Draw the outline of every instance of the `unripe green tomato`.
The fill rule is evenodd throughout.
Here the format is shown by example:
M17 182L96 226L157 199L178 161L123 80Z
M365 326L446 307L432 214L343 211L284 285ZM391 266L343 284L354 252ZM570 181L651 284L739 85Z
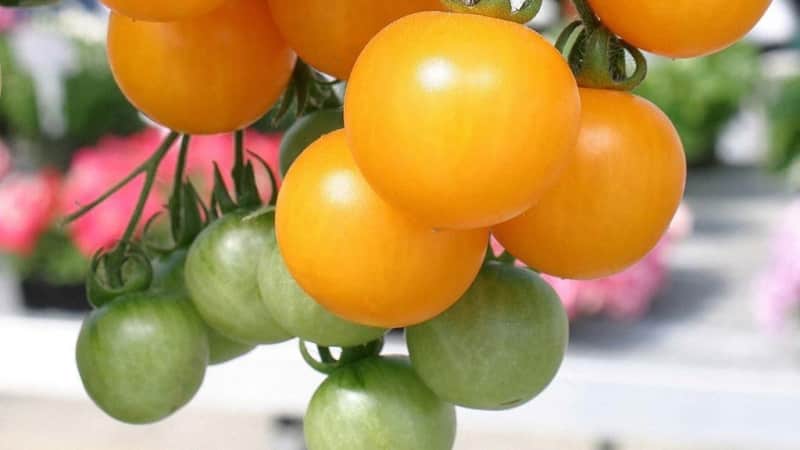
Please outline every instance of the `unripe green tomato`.
M406 339L413 367L428 386L442 399L464 407L494 410L511 408L525 403L543 391L556 375L564 356L568 340L568 320L562 304L552 287L531 270L503 263L492 262L485 264L474 283L458 303L438 317L406 330Z
M253 344L268 344L281 342L294 337L277 323L261 300L257 280L257 266L274 232L274 211L256 213L236 212L228 214L216 220L200 233L189 249L185 269L185 279L192 301L203 318L210 326L225 336L238 341Z
M265 247L265 252L259 264L259 274L258 279L262 300L280 326L292 334L304 340L325 346L347 347L363 344L380 338L387 330L353 323L339 317L326 310L303 291L288 271L282 257L273 233Z
M387 357L369 357L338 369L329 376L316 391L307 410L304 423L304 431L308 450L451 450L455 439L456 427L455 407L441 400L422 383L405 358Z
M154 276L152 289L180 293L185 296L187 302L191 302L184 281L184 270L187 251L182 249L178 249L164 256L154 258L152 262ZM209 364L214 365L226 362L250 352L254 349L255 345L241 342L231 339L219 333L211 327L207 325L207 333L209 349Z
M339 109L333 110L321 110L304 116L298 119L285 133L282 139L280 150L280 167L281 175L285 175L296 158L311 144L321 136L344 127L343 111Z
M77 342L76 357L80 376L87 393L102 410L120 421L137 424L150 423L167 417L190 401L198 390L204 377L209 352L205 326L193 307L180 296L147 291L124 296L92 311L84 322Z

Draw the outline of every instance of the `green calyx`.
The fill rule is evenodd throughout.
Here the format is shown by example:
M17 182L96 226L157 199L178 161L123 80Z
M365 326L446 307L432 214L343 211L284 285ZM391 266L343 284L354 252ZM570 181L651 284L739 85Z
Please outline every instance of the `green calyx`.
M510 21L522 24L525 24L533 20L540 10L542 5L542 0L526 0L520 8L515 10L510 0L441 0L444 6L453 12L473 14L481 15Z
M601 23L584 0L573 0L582 19L570 24L563 30L556 43L556 48L563 53L570 38L578 32L571 47L566 54L570 66L580 87L626 91L634 90L645 78L647 73L647 62L640 50L619 38ZM634 64L633 74L628 75L626 60L626 52L632 56Z
M148 289L152 282L154 274L149 258L141 248L135 245L129 244L120 262L111 257L112 253L99 251L92 259L86 281L86 291L88 300L92 306L97 308L123 295L134 293Z
M305 114L324 109L337 108L343 106L333 87L341 81L337 80L328 80L320 73L312 68L302 60L298 59L287 87L273 118L273 124L277 124L294 106L294 113L297 118L301 117Z
M340 357L337 359L333 357L329 347L317 346L320 359L315 359L309 352L305 341L299 340L299 346L301 354L305 362L311 367L321 373L328 375L340 368L366 358L380 355L385 341L381 338L362 345L343 348Z

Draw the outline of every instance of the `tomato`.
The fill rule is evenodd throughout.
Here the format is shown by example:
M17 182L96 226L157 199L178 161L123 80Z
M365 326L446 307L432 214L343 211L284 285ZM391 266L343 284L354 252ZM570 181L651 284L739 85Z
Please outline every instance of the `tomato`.
M511 22L476 15L430 12L404 17L383 30L369 43L355 65L345 96L345 124L355 161L368 182L387 202L410 213L434 227L458 229L484 227L508 220L528 209L557 176L570 155L577 136L580 106L576 82L563 57L536 32Z
M581 89L583 111L577 155L556 185L531 209L521 216L494 228L495 236L509 252L536 270L559 277L582 279L602 277L619 271L639 260L651 250L666 230L679 205L685 185L686 165L680 138L667 116L649 101L628 93L603 90Z
M274 215L271 211L248 214L244 212L231 213L215 221L200 234L190 248L186 261L185 280L192 300L200 314L211 327L231 339L252 344L268 344L289 340L292 336L278 325L260 299L257 280L257 265L274 228Z
M378 339L386 333L385 329L365 326L352 323L338 317L327 311L301 289L286 268L277 243L273 237L266 246L266 250L260 263L258 280L262 299L275 320L290 333L304 340L325 346L348 347L363 344Z
M772 0L752 0L733 2L722 0L708 0L701 2L690 0L681 0L666 2L662 0L589 0L590 5L604 24L615 33L631 44L644 50L674 58L680 58L700 56L721 50L735 43L751 30L763 15L770 4Z
M340 129L344 126L343 112L340 110L321 110L299 118L284 134L280 146L280 167L281 175L285 175L296 158L311 144L324 134Z
M484 256L488 238L487 229L463 231L436 231L400 213L378 197L359 173L348 148L344 132L340 130L324 136L314 143L297 159L285 178L277 203L276 218L277 240L289 271L304 291L328 310L349 321L382 328L401 327L421 322L437 315L453 304L466 290L478 272Z
M133 104L153 120L176 131L194 134L207 134L232 131L249 125L265 114L282 93L292 72L295 56L277 32L268 7L263 0L227 0L223 6L207 14L180 21L161 23L137 21L116 13L111 14L108 33L108 53L111 69L122 91Z
M165 418L190 401L198 390L203 380L208 359L208 345L204 325L192 306L178 296L161 293L143 292L124 296L92 312L84 322L77 343L76 358L81 379L88 394L101 409L118 420L130 423L149 423Z
M152 261L154 277L151 289L155 291L162 291L181 296L188 303L192 304L185 284L185 275L184 270L187 252L183 249L179 249L162 256L156 258ZM226 337L207 325L206 333L208 338L209 354L209 364L214 365L226 362L243 355L254 349L254 345L236 341Z
M323 0L269 0L269 5L280 31L292 47L305 62L322 71L343 80L348 78L357 57L369 40L384 27L399 18L422 10L441 10L442 6L439 0L376 1L372 0L338 0L333 3Z
M453 447L456 429L456 417L454 407L437 398L419 379L405 358L370 357L336 370L315 392L305 416L304 429L308 450L449 450Z
M443 314L428 322L406 329L406 337L413 367L428 386L443 400L465 407L494 410L511 408L525 403L543 391L556 375L564 356L569 335L567 315L558 296L546 282L530 270L503 263L492 262L485 265L475 282L459 302Z
M131 18L140 20L153 21L172 21L199 15L209 12L223 4L225 0L179 0L168 2L156 2L136 0L101 0L105 5L111 9Z

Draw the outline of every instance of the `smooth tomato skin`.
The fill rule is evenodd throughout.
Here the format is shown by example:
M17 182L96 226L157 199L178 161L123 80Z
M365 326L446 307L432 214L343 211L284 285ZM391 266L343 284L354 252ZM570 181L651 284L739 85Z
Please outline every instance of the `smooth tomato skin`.
M308 407L304 422L304 431L308 450L452 450L456 431L455 407L442 401L422 383L405 358L393 357L370 357L339 369L329 376L316 391Z
M124 296L93 311L84 322L77 342L76 357L80 376L87 393L102 410L120 421L137 424L151 423L165 418L190 401L198 390L203 380L208 359L208 346L205 326L191 305L179 296L160 293L144 292Z
M213 328L228 338L241 342L253 344L268 344L281 342L293 338L275 320L259 298L257 266L274 227L274 212L253 213L239 212L227 214L209 225L196 239L190 248L186 261L185 280L192 300L204 320Z
M339 0L332 2L321 0L269 0L269 5L280 31L290 45L303 60L319 70L342 80L348 79L356 59L371 38L388 24L402 17L419 11L444 9L439 0L414 0L392 1L358 0Z
M109 8L133 19L148 21L173 21L182 19L207 13L222 5L227 0L180 0L165 2L161 2L134 0L101 0Z
M722 0L708 0L701 2L690 0L680 0L667 2L660 0L588 0L592 7L603 23L625 40L637 47L650 52L673 58L686 58L706 55L723 49L735 43L754 27L770 5L771 0L752 0L733 2Z
M259 265L259 283L261 298L272 316L281 327L299 338L319 345L331 347L347 347L360 345L377 339L383 336L387 330L353 323L338 317L325 309L303 291L291 275L286 267L273 234L267 245Z
M558 182L534 207L515 219L494 227L493 232L501 244L512 254L536 270L563 278L588 279L603 277L622 270L645 256L665 232L680 203L685 188L686 164L680 137L667 116L649 101L629 93L581 88L583 110L580 135L576 155Z
M131 103L156 122L176 131L193 134L207 134L227 132L246 127L264 115L279 97L287 85L296 57L278 33L267 5L263 0L227 0L223 6L207 14L179 21L162 23L137 21L112 11L108 32L108 53L110 66L118 85Z
M475 15L424 11L401 19L382 30L367 46L355 65L345 96L345 126L356 163L372 187L388 202L436 228L461 229L485 227L511 219L529 208L558 175L574 149L581 112L577 84L563 57L537 33L512 22Z
M279 159L281 175L285 176L292 164L301 153L311 144L323 135L344 127L344 123L343 112L339 109L328 109L315 112L304 116L295 121L292 125L284 134L281 141Z
M187 303L192 304L185 283L185 265L187 250L179 249L173 251L166 255L157 257L152 260L154 275L151 290L164 292L183 297ZM208 325L206 331L208 340L209 354L209 365L216 365L226 362L250 352L254 349L256 345L236 341L221 334Z
M537 275L528 269L502 263L492 262L486 264L469 290L452 308L432 320L405 330L412 365L421 378L441 399L464 407L493 410L507 409L526 403L544 390L555 376L563 360L568 341L569 327L566 312L555 291Z
M289 171L280 191L276 211L277 241L289 271L304 291L329 311L351 322L382 328L403 327L430 319L448 308L466 291L480 268L488 240L487 229L460 231L436 231L403 214L386 203L373 191L358 171L350 153L343 130L339 130L322 137L303 152Z

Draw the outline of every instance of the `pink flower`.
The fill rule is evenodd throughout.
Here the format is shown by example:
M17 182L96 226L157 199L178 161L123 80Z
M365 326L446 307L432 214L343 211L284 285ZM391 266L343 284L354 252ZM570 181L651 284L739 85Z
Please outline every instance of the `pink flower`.
M59 176L55 171L46 170L36 173L12 173L4 177L0 183L0 250L25 255L34 250L39 235L47 228L53 218L58 186L60 182Z
M112 137L103 138L95 146L79 150L75 155L65 180L61 195L60 210L62 215L68 214L93 201L144 161L158 146L162 138L161 134L154 130L148 130L128 138ZM140 176L88 213L71 224L68 229L77 247L86 255L91 255L101 248L111 246L122 236L135 205L144 182L144 177ZM146 202L140 228L151 216L159 211L166 200L158 191L154 190Z
M770 251L770 259L766 268L757 280L757 286L758 298L756 308L756 315L759 322L768 329L775 331L783 330L788 319L797 314L800 309L800 198L789 206L775 230Z
M17 13L11 8L0 7L0 32L4 32L13 26L16 20Z

